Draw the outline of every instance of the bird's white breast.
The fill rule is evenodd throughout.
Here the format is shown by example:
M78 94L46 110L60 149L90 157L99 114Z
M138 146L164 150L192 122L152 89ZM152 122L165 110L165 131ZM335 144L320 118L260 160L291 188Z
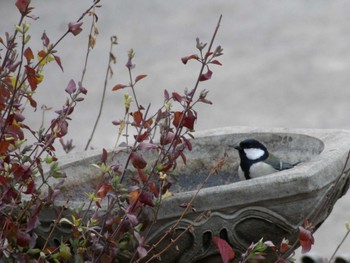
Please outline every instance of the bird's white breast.
M271 166L263 162L259 162L254 164L250 167L250 177L251 179L262 176L267 175L278 171ZM242 167L239 167L238 172L240 180L246 180L243 172L241 168Z

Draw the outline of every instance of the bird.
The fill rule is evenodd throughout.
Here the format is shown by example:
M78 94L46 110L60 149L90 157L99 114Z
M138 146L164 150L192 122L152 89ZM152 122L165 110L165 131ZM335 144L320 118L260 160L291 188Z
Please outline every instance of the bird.
M292 164L283 161L278 158L268 151L266 147L262 143L255 139L247 139L240 142L239 145L233 147L239 152L240 160L240 165L238 171L239 176L242 180L246 179L247 180L279 171L292 168L299 163Z

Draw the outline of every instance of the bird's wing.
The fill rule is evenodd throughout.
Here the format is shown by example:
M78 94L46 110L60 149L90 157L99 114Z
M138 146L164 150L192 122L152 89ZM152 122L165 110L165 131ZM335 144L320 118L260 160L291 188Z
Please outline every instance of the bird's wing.
M270 165L275 169L280 171L282 170L289 169L294 167L294 165L286 162L284 162L272 154L270 152L268 157L264 162Z

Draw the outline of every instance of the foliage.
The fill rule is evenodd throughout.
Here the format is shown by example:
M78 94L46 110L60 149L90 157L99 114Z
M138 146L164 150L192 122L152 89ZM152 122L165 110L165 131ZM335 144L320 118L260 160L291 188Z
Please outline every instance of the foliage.
M147 238L157 217L159 207L162 201L171 196L172 174L179 161L187 163L186 153L192 150L191 140L198 116L195 106L200 103L213 104L207 97L208 91L198 89L201 82L210 80L213 76L212 67L222 65L218 58L223 54L222 46L212 47L220 25L221 16L209 44L196 40L197 53L182 57L181 60L184 65L191 62L199 62L199 73L194 86L182 92L163 90L164 102L154 113L150 113L150 104L145 107L138 102L137 90L147 76L146 73L134 76L133 71L135 67L135 50L129 50L126 65L129 83L116 83L111 90L118 92L126 90L133 95L124 94L124 113L122 118L111 122L119 128L117 143L121 137L125 136L124 150L128 157L124 165L117 162L109 163L111 153L103 149L100 163L94 165L99 169L101 180L95 192L87 193L89 203L87 209L67 210L69 199L64 207L54 207L53 202L59 194L65 175L60 169L54 146L58 140L67 153L75 147L71 140L64 141L75 107L84 100L87 90L82 84L86 70L90 50L94 47L98 33L96 23L98 18L94 10L99 7L99 0L95 0L91 6L74 22L68 23L66 32L56 41L52 42L46 32L41 35L42 48L35 54L30 46L31 35L28 20L36 20L30 0L18 0L14 3L21 15L12 35L6 32L0 43L0 127L0 262L60 262L64 261L79 262L115 262L115 257L122 261L150 261L160 257L169 247L164 249L156 255L152 255L153 250L166 237L167 233L155 244L147 244ZM35 94L44 78L46 65L53 61L63 72L63 65L56 49L63 39L69 36L78 36L82 30L83 20L86 15L91 15L92 21L85 64L81 81L70 80L65 89L67 97L61 108L55 111L57 115L46 129L43 125L39 130L33 130L26 122L24 110L29 108L36 109L38 104L35 98ZM314 242L312 234L313 228L312 222L305 221L304 226L299 227L299 241L291 245L282 236L279 247L263 239L251 244L241 256L241 262L257 262L265 259L266 253L274 252L278 262L293 262L286 258L296 246L301 245L304 253L309 251ZM226 240L214 236L212 240L217 247L223 262L229 262L237 258L237 254ZM47 209L52 209L58 212L47 235L43 236L37 230L41 222L39 217ZM117 42L117 38L112 36L104 92L107 86L107 80L113 73L112 66L116 61L112 48ZM184 210L178 221L169 231L175 228L188 211L193 208L192 204L198 193L205 183L206 179L188 204L181 204ZM55 231L63 227L68 227L70 234L61 236L58 243L54 242ZM225 156L209 174L208 178L220 168L226 158ZM98 122L98 117L86 147L88 148ZM153 210L153 218L145 217L145 210ZM145 157L150 152L156 157L151 160ZM99 116L104 103L102 99ZM34 139L35 143L29 143L30 139Z
M15 4L20 14L20 18L13 35L6 33L4 39L0 38L4 53L1 57L0 78L0 111L1 116L0 153L0 185L1 191L0 202L1 214L0 257L2 261L44 262L49 261L56 262L72 260L79 262L90 260L94 262L111 262L117 255L134 260L145 257L147 253L146 238L140 234L146 223L142 221L142 213L145 207L154 208L156 220L157 209L162 200L171 195L169 189L172 183L170 173L175 168L179 158L186 163L185 151L193 149L190 140L198 116L194 106L198 103L211 103L206 97L208 92L202 91L197 96L199 83L212 78L211 65L222 65L216 58L223 54L220 45L212 51L213 38L206 52L206 45L197 40L198 55L182 59L185 65L191 59L198 61L201 65L198 79L194 88L183 93L164 91L164 104L152 115L147 108L139 104L135 90L147 75L133 76L135 51L129 50L126 66L130 79L129 84L116 84L112 90L131 89L133 96L125 94L124 99L125 110L123 119L112 123L119 126L120 134L131 135L131 128L135 130L133 143L128 136L125 149L128 153L128 159L124 167L117 164L107 164L108 154L104 149L101 158L101 162L97 166L100 170L102 180L96 192L87 194L90 204L85 211L70 211L66 216L65 207L56 207L58 214L48 235L43 237L37 231L41 213L53 204L55 197L59 194L65 175L60 170L55 151L54 142L59 141L67 153L74 148L72 141L64 142L63 138L68 132L69 122L77 104L83 101L87 91L80 82L69 81L65 89L68 97L61 108L55 111L57 115L48 128L42 127L37 131L32 129L26 122L24 114L25 108L31 107L35 110L38 104L34 96L44 78L46 65L54 61L62 71L63 65L56 49L63 39L70 35L77 36L82 30L82 19L89 14L93 19L92 31L96 32L97 16L94 9L98 7L99 0L95 1L89 9L85 11L77 21L68 23L67 30L56 42L52 42L46 32L41 37L43 47L35 55L30 46L30 27L27 19L38 20L32 13L31 0L17 0ZM71 229L71 235L61 237L59 244L52 242L54 231L65 225ZM143 157L145 151L154 151L158 157L151 163ZM107 76L112 73L111 64L116 61L111 49ZM88 52L93 47L97 34L90 34ZM126 176L130 165L135 169L136 174L127 180ZM36 139L34 144L29 144L28 135ZM104 204L105 210L102 217L100 211ZM154 142L155 136L159 136L159 143ZM112 38L112 45L116 44L116 38ZM172 110L175 103L178 110ZM52 184L52 180L57 180L57 184ZM50 171L44 172L48 165ZM91 209L95 203L97 209ZM39 244L39 238L45 239ZM93 215L88 214L93 210Z

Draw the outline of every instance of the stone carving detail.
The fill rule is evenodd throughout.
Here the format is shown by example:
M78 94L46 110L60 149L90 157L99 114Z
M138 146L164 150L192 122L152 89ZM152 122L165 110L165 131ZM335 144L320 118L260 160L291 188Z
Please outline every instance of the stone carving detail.
M278 243L281 242L281 237L289 238L293 241L296 231L296 227L287 220L276 213L263 207L251 207L244 208L232 214L226 214L222 212L212 212L204 219L199 222L194 222L184 218L179 225L174 231L159 248L158 247L155 253L160 251L170 242L189 227L189 230L176 243L176 245L172 246L162 258L166 262L206 262L210 257L213 261L213 256L217 256L217 250L212 241L212 237L220 237L224 239L238 252L243 253L252 242L255 242L262 238ZM162 237L175 222L171 222L156 230L151 239L151 243Z

